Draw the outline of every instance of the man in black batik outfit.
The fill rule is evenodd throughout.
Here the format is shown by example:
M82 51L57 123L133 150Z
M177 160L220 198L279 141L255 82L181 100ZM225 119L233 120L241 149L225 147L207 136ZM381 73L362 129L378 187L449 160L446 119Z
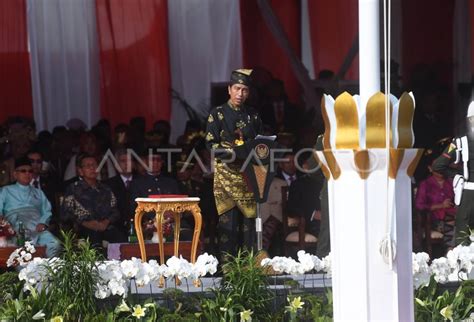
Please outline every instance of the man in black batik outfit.
M242 145L247 141L255 138L256 134L263 134L262 122L256 111L244 103L248 97L251 84L251 70L241 69L232 72L228 91L230 98L228 102L212 110L207 120L206 139L207 146L214 154L214 193L216 205L219 216L218 230L219 238L219 247L221 255L225 252L235 255L242 246L249 248L253 247L255 239L255 230L256 204L253 194L248 188L241 171L242 161L232 159L235 147Z

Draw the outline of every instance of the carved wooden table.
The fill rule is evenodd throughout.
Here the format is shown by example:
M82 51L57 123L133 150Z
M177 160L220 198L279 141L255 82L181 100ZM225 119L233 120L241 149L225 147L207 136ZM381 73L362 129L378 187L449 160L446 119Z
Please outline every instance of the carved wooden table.
M191 253L190 255L191 263L195 263L197 250L199 241L202 223L201 211L198 205L200 198L196 197L188 197L180 198L138 198L134 200L138 203L135 212L135 218L134 222L139 244L142 261L146 261L147 258L142 226L142 218L145 213L150 212L155 212L156 216L156 224L159 242L158 246L160 259L160 264L165 264L165 259L163 239L163 223L164 213L168 211L172 212L174 216L174 256L179 256L179 241L180 229L181 213L188 211L192 213L194 220L194 229L191 247ZM160 286L164 286L164 278L160 278ZM199 284L199 281L195 281L195 284Z

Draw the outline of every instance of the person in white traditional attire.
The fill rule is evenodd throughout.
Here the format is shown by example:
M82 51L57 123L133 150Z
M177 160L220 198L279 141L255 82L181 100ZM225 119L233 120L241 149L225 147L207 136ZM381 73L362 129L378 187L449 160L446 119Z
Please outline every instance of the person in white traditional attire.
M60 250L60 242L47 230L49 221L52 215L51 209L51 205L45 195L40 189L32 187L30 184L33 174L32 166L28 158L24 157L16 160L15 165L14 176L16 183L4 187L0 189L0 216L3 216L14 228L17 232L21 221L29 234L29 238L34 245L42 246L46 246L46 256L52 257L58 254Z

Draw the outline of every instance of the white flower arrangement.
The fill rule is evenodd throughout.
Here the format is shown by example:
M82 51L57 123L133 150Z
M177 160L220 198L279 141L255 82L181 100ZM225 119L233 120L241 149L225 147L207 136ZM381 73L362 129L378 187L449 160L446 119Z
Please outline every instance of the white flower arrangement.
M213 256L206 253L204 253L198 257L196 261L193 265L193 271L192 275L194 279L205 276L207 274L214 275L217 271L218 262L217 258Z
M271 258L266 258L261 261L261 266L271 266L274 271L280 273L285 273L291 275L302 275L309 272L313 271L318 272L325 272L330 274L331 270L331 253L322 260L321 260L316 256L307 253L303 250L299 250L297 254L298 258L298 262L292 258L288 257L282 257L278 256Z
M191 276L192 270L192 265L186 260L182 258L182 255L178 258L174 256L167 260L166 265L168 267L168 271L164 274L164 277L169 278L177 277L179 279L189 278Z
M35 287L40 283L47 282L49 274L48 266L53 269L59 259L56 258L52 259L41 258L35 257L32 261L28 262L19 273L18 278L25 282L23 289L26 291L33 287Z
M131 260L117 261L118 260L98 262L97 267L100 282L96 284L95 296L99 299L103 299L113 295L126 297L129 290L130 281L134 279L137 286L140 287L156 282L162 277L170 279L176 277L180 279L198 279L208 274L212 275L216 273L218 262L214 256L205 253L199 256L194 264L190 263L181 257L172 257L167 261L166 265L159 265L155 259L144 263L139 259L133 257ZM55 258L48 259L42 258L32 258L34 259L26 264L19 274L19 279L25 282L24 290L27 290L32 287L37 287L42 283L47 283L48 279L49 270L54 268L61 259Z
M448 252L446 257L434 259L429 266L430 259L428 254L423 252L413 254L412 268L413 272L413 284L416 289L424 285L428 285L431 276L433 275L437 282L443 283L470 279L474 279L474 242L469 246L464 246L460 245ZM261 261L261 266L271 266L274 271L278 273L285 273L291 275L301 275L312 271L317 272L323 272L331 275L331 254L322 259L301 250L297 253L298 261L288 257L280 257L266 258Z
M115 295L126 297L129 290L130 281L134 280L139 287L158 282L163 277L169 279L175 278L196 280L208 274L213 276L217 270L218 261L214 256L204 253L198 257L194 265L181 257L170 257L165 264L161 265L155 260L143 263L140 259L134 258L122 261L105 261L96 263L100 281L96 286L95 296L100 299ZM428 253L413 253L413 268L414 287L418 288L423 285L427 285L432 274L437 282L443 283L474 278L474 242L469 246L459 246L448 252L446 257L434 259L430 266ZM297 253L298 261L288 257L277 257L262 259L261 266L271 266L275 272L293 275L302 275L309 272L324 272L331 275L332 264L331 254L321 259L302 250ZM12 254L9 262L18 261L23 267L19 274L19 279L25 282L25 290L47 282L50 269L54 270L60 259L56 258L47 259L43 258L35 258L29 259L28 253L34 253L34 246L26 245Z
M428 263L430 259L428 254L423 252L418 253L413 253L412 258L412 264L413 282L415 289L416 289L423 285L428 285L430 278L431 274L431 270Z
M33 244L32 244L28 241L26 241L24 246L16 249L11 253L7 261L7 267L24 266L33 259L33 255L36 251L36 250Z

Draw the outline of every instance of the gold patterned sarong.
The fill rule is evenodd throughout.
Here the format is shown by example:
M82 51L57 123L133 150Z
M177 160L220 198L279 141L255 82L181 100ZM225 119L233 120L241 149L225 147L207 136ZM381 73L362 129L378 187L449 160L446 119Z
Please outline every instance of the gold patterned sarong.
M248 188L243 176L239 171L240 167L232 164L226 164L219 161L215 162L214 185L214 195L217 209L219 216L235 207L239 209L245 217L250 218L256 217L256 204L253 193L248 191Z

